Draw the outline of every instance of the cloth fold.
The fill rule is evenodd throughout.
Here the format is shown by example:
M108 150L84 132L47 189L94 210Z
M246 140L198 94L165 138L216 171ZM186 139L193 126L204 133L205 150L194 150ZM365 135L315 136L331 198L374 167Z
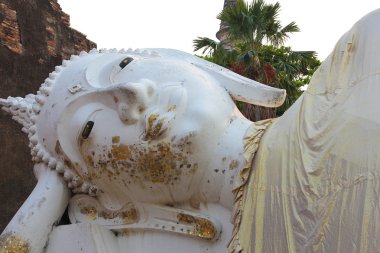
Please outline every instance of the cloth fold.
M237 195L238 207L234 217L240 225L235 227L233 243L237 247L229 252L260 253L286 253L291 252L314 253L379 253L380 234L380 74L380 8L358 21L338 42L334 50L315 73L307 90L283 116L275 120L262 137L259 149L254 158L248 182L244 184Z
M232 212L231 221L234 226L232 237L231 241L229 242L228 249L228 253L238 253L242 251L241 243L240 239L242 235L241 225L243 210L245 207L246 196L249 189L246 187L252 168L252 162L255 155L258 149L261 138L264 133L266 129L273 121L272 119L269 119L257 122L256 122L249 127L247 131L243 140L244 150L245 165L240 173L240 177L238 178L233 191L235 197L235 201L234 206Z

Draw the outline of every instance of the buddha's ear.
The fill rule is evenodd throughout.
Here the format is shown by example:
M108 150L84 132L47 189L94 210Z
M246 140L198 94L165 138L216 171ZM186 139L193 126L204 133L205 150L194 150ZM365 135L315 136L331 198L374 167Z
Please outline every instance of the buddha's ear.
M286 90L274 88L260 83L237 74L225 68L223 68L215 64L204 63L202 62L198 62L194 64L201 68L218 80L220 85L227 90L231 97L235 100L257 105L267 107L278 107L282 105L285 99L286 95Z
M233 99L248 103L268 107L278 107L282 105L286 96L286 91L282 89L277 89L239 75L227 69L215 64L202 59L196 56L176 50L170 49L150 49L157 52L161 56L165 56L186 61L202 69L218 80L221 86L226 89Z

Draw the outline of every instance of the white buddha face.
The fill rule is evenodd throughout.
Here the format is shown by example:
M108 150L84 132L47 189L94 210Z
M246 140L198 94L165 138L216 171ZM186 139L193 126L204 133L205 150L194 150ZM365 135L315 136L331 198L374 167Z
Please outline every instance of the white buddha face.
M202 60L194 56L174 50L158 49L158 53L115 52L86 54L73 58L51 74L35 97L33 108L28 110L31 126L26 121L25 126L30 129L29 136L35 161L42 162L60 172L64 172L64 177L73 191L94 194L96 189L97 198L108 208L120 208L128 202L133 201L168 204L184 202L198 196L201 180L214 170L210 165L225 132L234 118L243 118L237 109L230 96L238 100L271 107L280 106L285 99L285 92L245 78L214 64Z
M216 149L220 139L236 112L234 103L226 91L219 86L211 76L190 64L177 61L157 59L135 59L122 69L114 71L111 84L79 96L68 105L61 117L58 126L58 139L62 150L73 169L85 180L97 185L100 191L99 195L108 206L117 208L114 203L123 203L130 199L149 202L168 203L184 202L196 194L202 177L207 173L209 161Z

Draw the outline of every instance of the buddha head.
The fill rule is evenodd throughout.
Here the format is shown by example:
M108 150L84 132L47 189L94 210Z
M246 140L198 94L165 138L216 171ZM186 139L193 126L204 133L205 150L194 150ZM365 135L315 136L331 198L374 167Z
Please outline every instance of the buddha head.
M28 134L32 156L35 163L41 163L61 173L74 193L85 193L96 197L106 206L111 209L118 209L127 202L137 200L142 202L157 203L182 202L191 198L196 192L202 177L207 173L208 165L221 137L228 127L232 118L244 119L235 106L233 99L270 107L281 106L285 96L285 92L261 84L238 75L228 70L194 56L174 50L164 49L153 49L142 51L95 50L71 58L51 73L36 95L29 95L24 98L10 98L0 100L3 109L13 114L13 118L23 125L23 131Z

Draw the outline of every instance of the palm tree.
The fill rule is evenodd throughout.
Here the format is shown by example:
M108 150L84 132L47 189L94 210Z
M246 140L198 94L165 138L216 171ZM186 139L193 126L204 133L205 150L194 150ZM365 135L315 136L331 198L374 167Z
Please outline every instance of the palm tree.
M226 31L225 26L223 22L221 22L219 31L216 34L216 36L219 40L223 48L229 51L232 51L232 46L226 35ZM223 9L225 9L235 5L237 0L224 0L224 4Z
M267 4L262 0L254 0L250 3L247 3L243 0L237 0L236 4L225 9L218 15L218 19L224 24L224 28L229 39L240 57L240 61L244 61L247 66L247 71L251 72L255 70L258 71L262 66L259 56L261 49L264 44L269 44L276 47L280 46L284 43L291 33L300 31L295 22L291 22L283 28L279 19L280 4L277 2L274 4Z
M295 53L290 53L291 50L282 46L291 33L300 31L295 22L291 22L283 27L279 19L280 5L278 2L273 4L267 4L262 0L254 0L250 3L247 3L243 0L237 0L235 5L231 5L223 10L218 16L221 21L221 30L228 40L228 44L230 48L224 49L221 44L205 37L194 40L194 50L205 49L209 54L209 59L219 64L232 69L238 73L272 86L286 88L290 95L286 104L286 108L291 104L300 93L298 86L291 81L298 81L298 74L302 72L302 63L304 65L312 58L316 60L316 56L314 52ZM254 121L270 117L275 117L275 110L261 107L244 104L242 108L244 115ZM273 56L282 56L282 58L276 58ZM282 49L276 52L275 49Z
M259 47L266 41L266 42L276 46L282 45L289 36L290 33L299 32L299 29L295 22L291 22L282 28L279 18L280 5L277 1L275 4L267 4L262 0L255 0L251 3L247 3L243 0L237 0L236 4L225 9L217 17L224 23L225 27L228 31L229 37L235 42L240 41L252 49Z
M245 66L243 75L256 80L264 79L268 85L273 85L275 80L271 74L273 72L270 64L262 62L260 55L263 55L263 45L268 44L278 47L284 43L291 33L300 31L298 27L293 21L283 28L279 19L280 4L277 2L274 4L267 4L262 0L254 0L250 3L247 3L243 0L237 0L236 4L225 9L217 16L222 22L229 41L230 41L239 56L239 64ZM249 118L256 121L261 119L275 117L275 110L247 104L243 104L242 109L243 113ZM271 76L270 79L265 77Z

